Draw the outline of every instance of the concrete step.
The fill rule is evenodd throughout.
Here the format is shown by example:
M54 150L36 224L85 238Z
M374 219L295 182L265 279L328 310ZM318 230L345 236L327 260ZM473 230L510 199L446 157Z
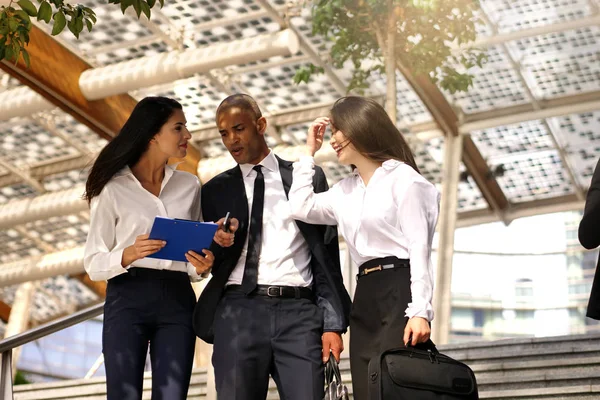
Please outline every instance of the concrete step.
M492 400L496 399L509 400L535 400L540 399L567 400L589 400L593 399L598 400L600 397L600 385L579 385L577 386L571 386L551 388L517 389L501 390L485 392L480 392L480 400Z
M97 377L97 378L69 380L47 383L40 383L21 385L14 386L14 400L60 400L67 399L106 400L106 381L104 377ZM190 382L190 388L187 399L203 399L206 397L207 385L207 376L206 369L194 369ZM143 400L151 400L151 373L144 373L144 381Z
M600 357L600 334L575 335L543 338L509 339L487 342L476 342L439 346L440 352L473 366L479 363L499 362L506 361L544 360L560 358L581 357Z
M501 340L494 342L463 343L438 347L441 352L470 365L477 377L481 399L524 400L550 399L581 400L600 399L600 334L561 337ZM20 385L15 387L15 400L95 400L106 399L105 379L101 377L40 384ZM206 400L207 384L207 376L206 369L195 369L193 373L187 400ZM349 361L346 353L342 359L340 366L344 382L352 394L351 379ZM143 400L151 398L151 374L145 374ZM269 387L268 400L279 400L275 384L271 381Z
M600 384L600 357L586 357L584 358L574 358L550 360L538 360L532 361L483 364L473 365L480 391L504 389L536 388L541 387L554 387L570 385Z

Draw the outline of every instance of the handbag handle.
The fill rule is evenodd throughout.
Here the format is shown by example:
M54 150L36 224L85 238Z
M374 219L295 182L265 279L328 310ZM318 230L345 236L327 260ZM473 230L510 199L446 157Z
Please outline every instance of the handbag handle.
M330 383L335 379L338 384L342 385L341 373L339 368L339 364L331 352L330 351L330 355L326 365L325 370L326 384Z
M423 350L427 351L431 351L434 354L439 354L439 352L437 348L431 339L428 339L426 342L422 343L418 343L414 346L413 346L409 343L406 348L411 348Z

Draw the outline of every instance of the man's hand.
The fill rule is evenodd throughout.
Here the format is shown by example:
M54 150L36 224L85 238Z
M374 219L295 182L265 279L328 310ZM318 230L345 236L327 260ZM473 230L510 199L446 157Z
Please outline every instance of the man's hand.
M340 333L336 332L325 332L322 336L322 354L324 363L329 360L330 352L334 355L335 359L339 362L340 356L344 349L343 341Z
M221 218L217 223L218 227L213 240L221 247L229 247L233 245L234 241L234 235L237 230L239 226L239 221L235 218L231 218L229 227L230 233L223 231L223 224L226 218Z
M431 330L428 322L425 318L419 317L414 317L409 319L405 328L404 333L404 341L405 347L409 342L414 346L418 343L422 343L427 341L430 337Z

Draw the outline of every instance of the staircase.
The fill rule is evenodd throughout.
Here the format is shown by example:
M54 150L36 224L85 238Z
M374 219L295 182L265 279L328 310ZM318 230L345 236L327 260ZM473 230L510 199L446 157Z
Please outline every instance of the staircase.
M476 374L481 399L521 400L554 399L583 400L600 399L600 334L588 334L546 338L518 339L458 344L439 346L442 353L469 364ZM105 382L103 378L93 378L42 384L21 385L15 386L15 400L53 400L66 399L105 400ZM198 369L193 372L188 399L193 400L206 399L207 387L207 374L205 369ZM345 357L341 362L342 376L351 391L349 361ZM150 399L150 388L151 378L147 374L144 384L144 399ZM273 400L278 399L276 389L272 381L268 399Z

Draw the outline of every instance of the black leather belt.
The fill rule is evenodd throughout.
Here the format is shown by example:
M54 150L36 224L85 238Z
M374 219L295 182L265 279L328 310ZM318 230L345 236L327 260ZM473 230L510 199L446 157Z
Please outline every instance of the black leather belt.
M371 273L375 272L389 269L402 268L410 268L410 261L407 259L401 259L392 256L392 257L379 258L367 261L359 267L359 271L356 277L357 280L362 277Z
M314 296L312 290L306 287L276 286L263 285L257 285L257 288L248 295L255 295L279 298L287 298L306 299L313 300ZM230 285L225 289L228 291L242 292L241 285Z

